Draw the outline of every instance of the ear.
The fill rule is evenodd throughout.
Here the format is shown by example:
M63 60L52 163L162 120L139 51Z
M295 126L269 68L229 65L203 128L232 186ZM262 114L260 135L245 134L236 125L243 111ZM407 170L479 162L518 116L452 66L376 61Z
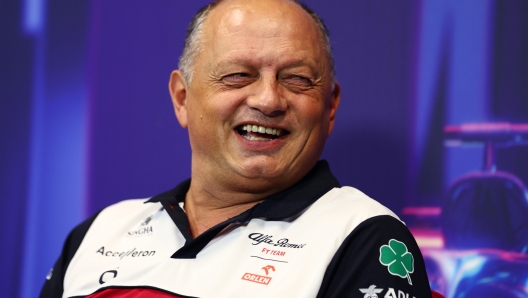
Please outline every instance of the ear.
M171 73L169 84L169 90L174 108L175 114L180 124L183 128L187 128L188 124L187 117L187 109L186 102L187 91L186 93L187 86L185 81L183 75L180 70L176 70Z
M333 130L335 122L335 118L340 101L340 87L339 83L335 82L333 88L334 86L332 93L330 97L329 106L329 119L328 136L330 135Z

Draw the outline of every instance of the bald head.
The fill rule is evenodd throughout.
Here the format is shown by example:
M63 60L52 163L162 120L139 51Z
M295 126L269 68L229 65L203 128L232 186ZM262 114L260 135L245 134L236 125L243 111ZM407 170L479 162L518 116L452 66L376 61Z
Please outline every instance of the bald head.
M325 50L326 55L330 68L330 76L333 83L335 80L335 72L333 55L328 31L321 18L314 12L305 5L296 0L217 0L200 9L195 15L188 26L184 45L184 49L179 61L179 67L187 83L190 83L193 77L194 69L194 63L197 56L203 49L204 45L203 36L204 27L211 11L218 6L230 4L237 6L244 6L244 3L251 3L254 10L269 8L268 2L273 2L280 5L284 8L301 8L307 16L311 18L319 32L321 45ZM283 12L287 14L287 9ZM253 12L258 13L258 11ZM236 19L231 20L236 21Z

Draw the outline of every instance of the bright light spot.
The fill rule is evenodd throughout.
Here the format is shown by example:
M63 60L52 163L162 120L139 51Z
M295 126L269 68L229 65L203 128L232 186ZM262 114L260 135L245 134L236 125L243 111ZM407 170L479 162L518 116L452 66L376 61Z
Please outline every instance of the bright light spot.
M24 2L23 19L22 17L23 22L22 27L26 33L31 34L38 33L43 28L44 16L44 12L45 0L25 0Z
M476 255L477 256L472 256L463 261L463 263L460 269L460 272L463 272L463 277L470 277L476 275L481 270L483 266L486 261L486 258L482 256Z

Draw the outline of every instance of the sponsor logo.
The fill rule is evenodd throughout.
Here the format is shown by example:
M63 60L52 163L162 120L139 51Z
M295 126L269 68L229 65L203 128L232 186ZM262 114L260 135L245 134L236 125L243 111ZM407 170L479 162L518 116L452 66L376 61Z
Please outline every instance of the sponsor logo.
M151 221L153 216L148 216L150 217L147 217L145 221L142 223L141 222L141 226L145 226L148 225L150 221Z
M261 252L264 254L276 256L285 256L287 252L278 250L273 250L265 248L263 248Z
M267 265L267 266L260 268L265 271L266 276L263 276L251 273L246 273L242 276L242 280L250 281L253 282L261 284L268 285L270 282L272 278L268 276L271 272L275 272L275 267L271 265Z
M117 251L105 250L104 246L101 247L101 248L96 251L96 253L100 253L102 256L109 257L117 257L121 259L125 258L126 257L149 257L154 256L156 251L136 251L136 247L131 250L127 251L121 251L123 252Z
M382 265L387 266L388 270L390 274L404 278L408 278L407 279L410 285L412 285L410 274L414 272L414 259L411 253L407 249L406 245L404 243L394 239L391 239L388 245L384 245L380 247L380 255L379 260Z
M117 271L115 270L110 270L105 272L100 276L99 283L99 284L103 284L116 277L117 275Z
M384 296L384 298L411 298L408 293L405 293L399 290L397 291L397 295L395 289L391 288L389 288L387 292ZM415 298L413 295L412 298Z
M149 236L153 234L153 227L151 226L148 226L144 227L140 227L139 229L127 232L127 236L134 237Z
M364 297L365 298L378 298L377 294L381 293L384 290L380 288L376 288L376 285L371 285L369 288L365 289L359 289L360 292L365 294Z
M278 247L289 248L302 248L307 244L300 244L290 243L288 238L283 238L276 241L273 240L273 236L269 235L265 235L261 233L253 233L248 235L249 238L254 241L251 245L258 245L262 243Z
M141 223L139 228L135 230L129 231L125 234L129 237L136 237L151 236L153 233L153 227L149 226L150 220L151 221L153 216L149 216Z
M387 298L417 298L413 296L410 296L409 294L399 290L396 291L394 288L388 288L388 289L384 296L380 296L383 291L383 289L381 288L376 288L376 285L372 285L368 288L360 289L358 290L362 293L365 294L363 298L382 298L380 297ZM379 297L378 295L379 293L380 295Z
M270 277L258 275L250 273L245 273L242 278L244 280L245 280L261 284L268 285L270 282L272 278Z
M267 276L268 274L269 270L274 271L275 271L275 267L271 265L268 265L262 268L265 272Z

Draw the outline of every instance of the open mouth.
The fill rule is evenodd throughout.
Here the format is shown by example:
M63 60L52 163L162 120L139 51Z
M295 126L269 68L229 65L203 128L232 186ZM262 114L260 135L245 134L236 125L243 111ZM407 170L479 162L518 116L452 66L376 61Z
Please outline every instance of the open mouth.
M262 141L273 140L288 134L290 133L284 129L280 129L255 125L247 124L243 125L237 127L236 130L239 134L248 140L255 141Z

